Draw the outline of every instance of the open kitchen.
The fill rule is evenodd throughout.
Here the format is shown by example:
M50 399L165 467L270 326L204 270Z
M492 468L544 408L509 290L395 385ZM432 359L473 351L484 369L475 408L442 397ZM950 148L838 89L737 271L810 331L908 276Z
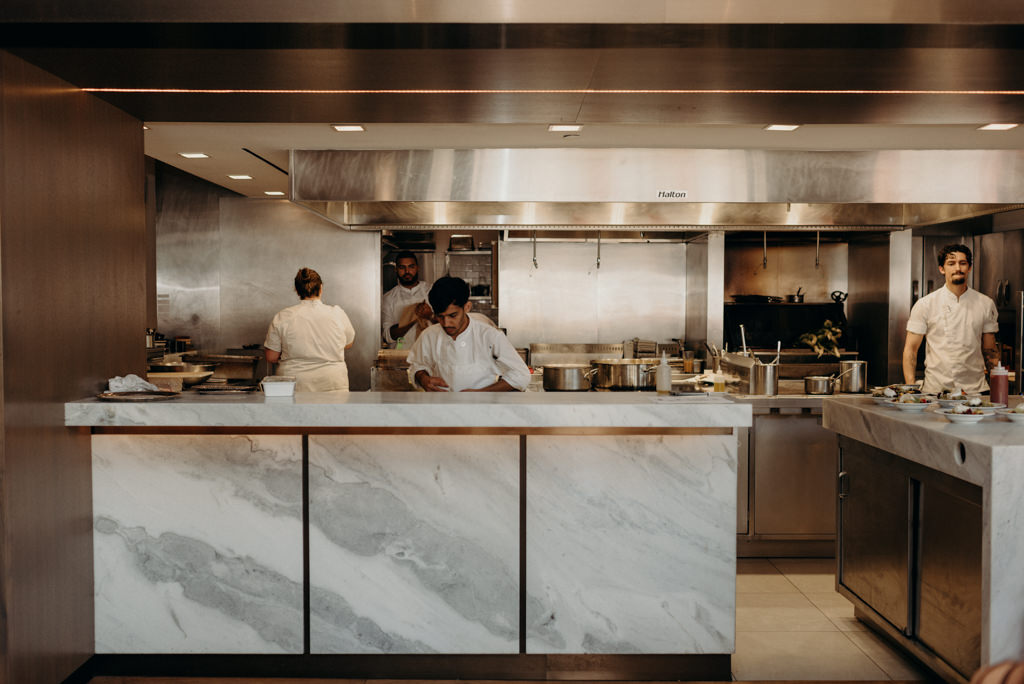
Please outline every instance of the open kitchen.
M1020 130L978 131L979 126L1024 120L1013 73L991 76L984 65L1016 66L1020 17L997 8L987 25L970 23L949 6L936 18L907 6L869 28L836 1L826 22L788 9L788 27L752 7L744 18L694 8L632 19L602 1L587 25L488 13L472 25L363 7L360 22L255 4L245 22L217 2L172 18L152 8L50 17L44 7L2 11L0 227L3 231L3 681L53 683L130 676L660 680L937 678L965 684L977 670L1024 657L1020 460L1024 431L1019 419L1024 294ZM410 253L426 286L447 274L466 281L471 312L487 317L531 372L520 393L422 393L404 344L386 332L382 304ZM967 244L973 255L967 286L991 299L998 332L986 327L985 354L1008 370L1008 395L930 398L904 381L912 306L945 286L935 258L946 244ZM267 326L298 299L291 283L300 266L317 269L325 303L342 307L352 325L345 393L306 392L276 382ZM791 647L830 662L816 675L768 635L766 605L786 614L799 604L814 612L823 638ZM158 392L116 392L113 380L156 383ZM796 85L757 90L793 67ZM816 585L802 585L798 569L814 568ZM917 71L932 58L955 69ZM852 91L834 92L837 68ZM924 344L910 368L922 378ZM54 168L68 180L41 181Z

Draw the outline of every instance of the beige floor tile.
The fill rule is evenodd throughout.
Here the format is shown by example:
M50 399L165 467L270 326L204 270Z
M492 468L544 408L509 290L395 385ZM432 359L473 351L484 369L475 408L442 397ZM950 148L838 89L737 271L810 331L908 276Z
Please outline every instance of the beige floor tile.
M736 680L746 681L761 680L887 680L886 673L877 665L842 632L808 632L804 633L766 632L738 632L736 652L732 660L732 671Z
M817 608L804 595L797 593L749 593L737 595L736 622L737 632L763 631L782 632L835 632L839 629Z
M847 634L848 638L876 663L889 677L895 680L915 681L928 680L931 676L928 671L892 647L884 639L873 632L866 630L861 632Z
M809 559L772 559L772 564L803 593L819 593L835 591L835 559Z
M737 594L748 593L799 593L797 587L791 582L767 559L737 559L737 581L736 588Z
M836 591L829 592L810 592L804 594L818 609L822 611L835 626L841 631L847 632L852 631L864 631L868 628L861 622L855 618L853 604Z

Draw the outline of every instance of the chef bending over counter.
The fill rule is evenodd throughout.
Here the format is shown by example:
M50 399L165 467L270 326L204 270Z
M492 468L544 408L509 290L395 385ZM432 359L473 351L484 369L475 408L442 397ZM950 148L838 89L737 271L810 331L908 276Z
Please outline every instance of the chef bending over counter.
M414 383L426 391L438 392L477 391L494 392L524 390L530 382L530 371L508 339L486 316L471 313L470 290L468 284L460 278L446 276L437 280L431 288L428 297L430 305L439 322L425 329L418 336L407 358Z

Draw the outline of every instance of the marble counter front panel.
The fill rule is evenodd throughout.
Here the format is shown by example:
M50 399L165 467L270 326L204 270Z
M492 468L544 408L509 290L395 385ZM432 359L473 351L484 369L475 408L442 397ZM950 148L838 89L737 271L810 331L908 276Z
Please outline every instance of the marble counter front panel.
M302 463L300 436L96 436L92 436L93 476L96 653L302 653L303 638Z
M309 445L311 652L317 653L517 653L519 649L519 437L470 436L310 436Z
M736 441L733 435L710 436L527 437L527 653L732 653L735 645L736 493Z

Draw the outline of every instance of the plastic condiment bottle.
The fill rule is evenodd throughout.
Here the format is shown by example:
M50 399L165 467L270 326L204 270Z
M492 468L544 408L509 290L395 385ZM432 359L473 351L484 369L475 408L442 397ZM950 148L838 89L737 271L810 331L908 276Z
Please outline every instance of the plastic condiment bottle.
M658 394L670 394L672 384L671 369L667 363L665 352L663 351L660 363L656 368L656 389Z
M1006 368L1002 366L1000 361L990 372L990 401L993 403L1007 404L1008 396L1008 372Z

